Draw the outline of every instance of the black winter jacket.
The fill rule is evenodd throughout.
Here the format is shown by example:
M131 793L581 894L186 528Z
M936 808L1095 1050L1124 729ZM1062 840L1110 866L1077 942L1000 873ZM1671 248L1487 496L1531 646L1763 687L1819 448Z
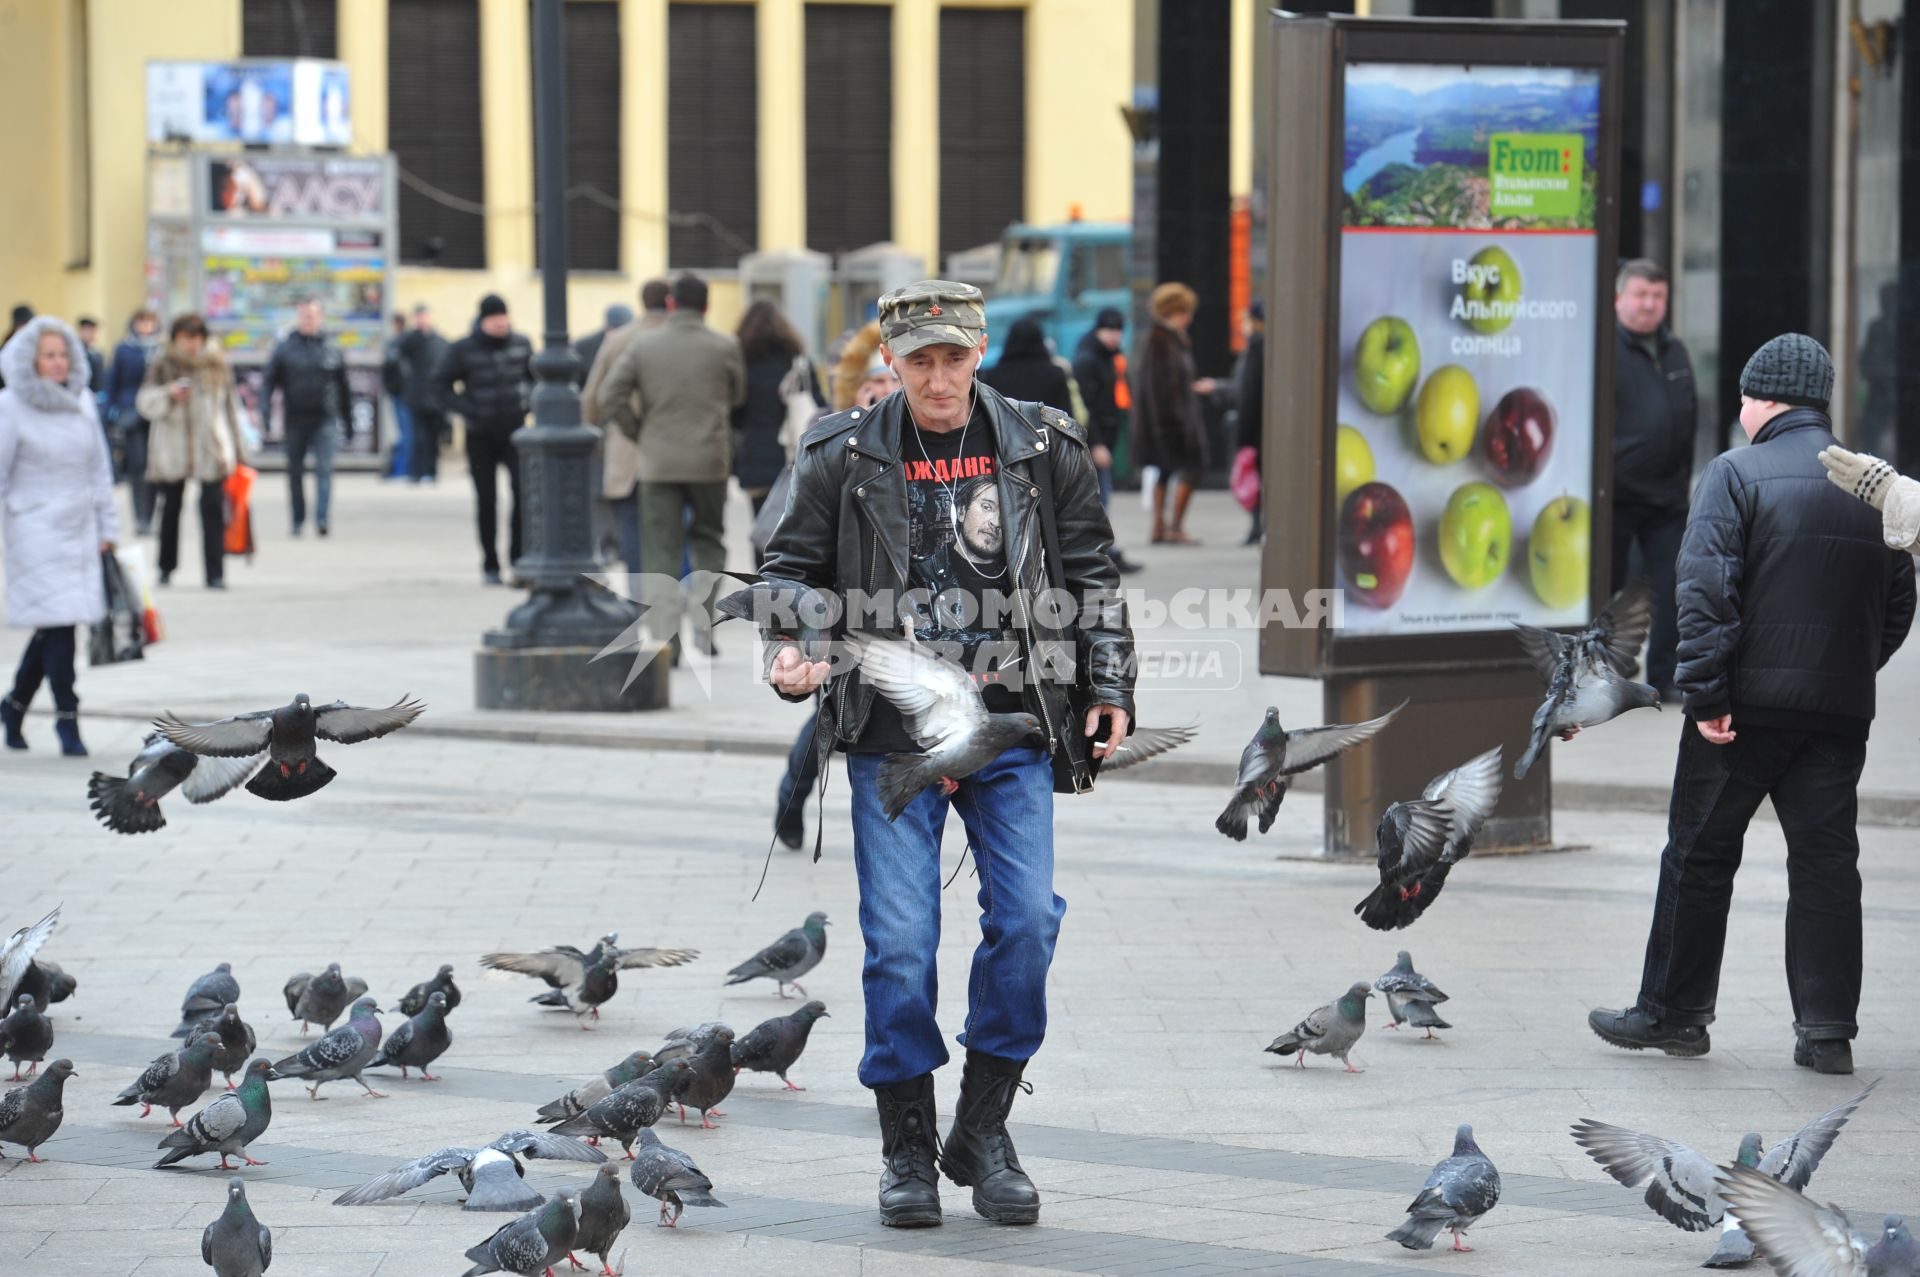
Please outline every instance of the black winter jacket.
M780 390L794 366L794 357L771 355L746 362L746 399L731 411L731 424L734 436L733 472L744 490L770 490L788 461L781 435L787 423L787 404ZM816 405L824 406L825 401L817 374L808 360L809 389Z
M413 412L439 415L445 411L437 389L437 375L451 347L444 337L432 329L411 328L398 339L396 353L405 366L406 380L400 397Z
M500 339L482 333L477 323L470 334L451 345L434 378L443 407L464 417L468 428L506 434L524 424L527 409L532 347L528 338L515 331Z
M1653 335L1654 355L1616 324L1614 463L1614 498L1618 501L1675 509L1687 507L1697 425L1696 391L1689 354L1684 344L1664 327Z
M295 331L275 346L266 366L260 395L263 406L269 405L276 389L282 393L284 422L289 425L309 426L338 420L343 430L351 431L351 397L344 354L324 332L309 336Z
M1037 323L1022 320L1009 334L1007 343L995 364L978 370L979 382L998 390L1008 400L1039 402L1069 416L1073 410L1067 373L1053 359Z
M1109 349L1100 341L1096 331L1088 331L1076 346L1073 361L1074 375L1085 403L1088 419L1085 423L1090 443L1111 448L1117 445L1123 423L1122 411L1117 402L1118 368L1118 351Z
M1690 718L1701 721L1732 713L1735 731L1743 724L1823 731L1865 740L1875 709L1875 675L1905 640L1916 610L1913 556L1883 545L1879 512L1829 482L1816 453L1835 442L1825 413L1797 407L1767 423L1750 446L1720 455L1705 469L1695 490L1677 566L1679 662L1676 678Z

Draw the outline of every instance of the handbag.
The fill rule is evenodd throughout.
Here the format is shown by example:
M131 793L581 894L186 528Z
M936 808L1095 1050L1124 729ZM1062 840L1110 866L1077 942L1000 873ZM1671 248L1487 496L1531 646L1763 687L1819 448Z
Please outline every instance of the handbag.
M812 367L804 354L796 355L792 366L780 381L779 392L785 405L786 412L779 438L790 466L803 435L822 414L823 410L813 396L814 379Z
M107 600L107 615L102 621L89 627L89 664L99 666L144 659L142 618L139 597L114 552L103 550L99 556Z
M1232 465L1230 481L1231 490L1238 504L1250 513L1258 509L1261 492L1261 477L1256 450L1251 446L1245 446L1236 452Z

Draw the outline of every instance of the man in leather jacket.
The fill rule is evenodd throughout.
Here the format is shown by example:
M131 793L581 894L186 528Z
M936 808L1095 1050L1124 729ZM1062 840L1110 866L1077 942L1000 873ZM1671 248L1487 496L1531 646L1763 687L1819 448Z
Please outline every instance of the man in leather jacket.
M1086 788L1092 769L1126 738L1132 715L1132 641L1110 554L1112 536L1082 427L1054 409L1008 401L974 377L987 345L982 294L970 285L930 280L888 294L880 303L883 351L904 387L871 407L827 416L802 438L785 515L769 543L763 578L905 603L901 612L855 616L846 626L898 634L901 614L956 645L992 712L1030 712L1046 735L1007 749L947 793L929 786L890 822L882 809L877 775L888 752L918 753L899 712L854 670L839 672L776 640L768 677L783 699L800 700L822 690L822 730L847 752L862 930L867 1037L859 1078L877 1094L885 1164L879 1187L882 1223L909 1227L939 1224L938 1171L973 1190L974 1210L997 1223L1035 1223L1040 1196L1020 1165L1004 1125L1025 1067L1045 1036L1045 979L1065 906L1052 883L1052 800L1058 772L1067 788ZM983 937L973 959L965 1031L966 1062L954 1124L938 1154L932 1073L949 1059L935 1016L935 962L939 933L941 836L949 804L960 814L979 866ZM1078 633L1080 694L1091 706L1069 718L1069 684L1047 674L1072 647L1069 626ZM1033 606L1040 593L1065 588L1074 614ZM997 501L978 492L984 475L997 485ZM1042 520L1049 493L1052 528Z
M291 528L295 536L300 535L306 516L304 481L307 460L311 454L315 473L315 524L320 537L328 536L334 456L351 427L352 400L344 354L324 329L324 316L320 300L309 296L297 304L295 329L274 348L264 371L260 395L263 413L269 410L276 389L281 393L286 467L290 493Z

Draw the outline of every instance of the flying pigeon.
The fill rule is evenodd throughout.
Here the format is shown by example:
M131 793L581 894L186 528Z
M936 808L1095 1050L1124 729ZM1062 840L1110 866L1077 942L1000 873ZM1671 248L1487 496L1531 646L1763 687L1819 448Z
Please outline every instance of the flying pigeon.
M1188 743L1197 736L1197 723L1166 728L1136 728L1129 735L1102 764L1101 776L1142 763Z
M829 1016L824 1003L816 1000L806 1003L789 1015L768 1019L734 1042L730 1053L734 1068L777 1074L788 1090L801 1091L805 1089L791 1082L787 1074L807 1046L809 1036L816 1021Z
M842 612L839 597L799 583L763 579L742 590L728 594L715 603L716 625L728 619L743 619L760 626L763 631L790 636L799 646L803 657L810 662L824 662L830 660L830 635Z
M588 1082L538 1109L537 1120L544 1124L563 1121L579 1114L617 1088L639 1078L657 1067L650 1053L637 1049L620 1062Z
M52 1004L62 1002L73 996L77 990L77 980L56 963L49 960L37 958L28 962L25 972L14 989L15 997L25 993L33 998L35 1009L44 1015Z
M1616 1127L1587 1118L1573 1125L1572 1136L1610 1176L1631 1189L1646 1183L1644 1199L1649 1208L1676 1227L1689 1232L1701 1232L1723 1223L1725 1212L1712 1162L1680 1142ZM1810 1120L1792 1135L1764 1151L1760 1135L1750 1132L1741 1139L1735 1165L1752 1167L1798 1191L1804 1188L1852 1113L1877 1084L1877 1080L1844 1103ZM1732 1265L1751 1257L1751 1243L1729 1230L1714 1253L1715 1266Z
M220 1016L224 1007L240 1000L240 987L232 972L231 963L223 961L212 971L196 979L187 991L181 1006L181 1022L170 1036L177 1038L188 1038L198 1031L211 1026Z
M358 998L366 994L368 987L364 979L343 977L340 964L334 961L318 977L304 971L290 977L283 990L292 1018L302 1020L301 1031L304 1037L310 1023L317 1023L324 1029L330 1029L340 1014Z
M453 1040L445 1018L447 1007L445 995L437 992L430 996L427 1008L398 1026L383 1042L377 1055L368 1067L399 1067L405 1080L409 1066L419 1068L423 1082L442 1080L428 1072L428 1066L450 1048Z
M0 1145L10 1142L27 1148L29 1163L38 1163L37 1148L53 1136L64 1119L64 1085L69 1077L77 1076L69 1059L56 1059L37 1079L24 1086L10 1090L0 1097Z
M381 1012L374 998L361 996L353 1005L348 1023L331 1031L298 1053L274 1064L273 1069L281 1077L310 1079L309 1096L317 1101L319 1087L328 1081L350 1078L359 1083L370 1097L385 1098L365 1081L360 1072L372 1063L380 1047L383 1029L376 1016Z
M525 1183L521 1158L539 1158L580 1163L605 1163L606 1155L579 1140L543 1131L515 1130L479 1148L447 1147L390 1170L334 1199L336 1205L365 1205L397 1197L448 1173L455 1173L466 1191L466 1211L525 1211L542 1204L544 1198Z
M802 926L790 931L729 972L728 986L764 977L776 979L778 995L784 999L786 986L791 983L806 997L806 989L797 983L799 977L811 971L824 958L827 942L825 928L830 925L825 913L817 911L809 914Z
M227 1078L227 1089L234 1090L233 1074L242 1070L257 1047L255 1031L241 1019L237 1005L230 1004L222 1009L213 1029L218 1034L219 1042L212 1064Z
M573 1248L601 1257L603 1264L602 1277L616 1277L608 1258L613 1246L630 1221L631 1213L620 1188L620 1172L617 1165L602 1166L590 1184L580 1195L579 1225ZM570 1250L567 1257L571 1265L580 1266Z
M1430 1250L1441 1229L1452 1231L1454 1251L1472 1251L1461 1239L1463 1233L1496 1206L1502 1190L1498 1171L1475 1142L1471 1125L1463 1124L1457 1128L1452 1154L1435 1166L1418 1195L1407 1209L1409 1220L1385 1237L1411 1250Z
M220 758L241 758L268 751L268 762L247 784L248 791L269 801L289 801L310 795L328 784L337 773L317 756L317 738L347 745L377 738L409 725L425 708L424 704L405 698L384 709L359 708L339 701L316 709L304 692L285 707L245 714L205 724L190 724L169 713L154 722L154 727L170 742L197 755Z
M639 1132L640 1152L629 1171L632 1183L640 1192L661 1202L659 1226L675 1228L686 1206L725 1208L725 1204L712 1196L712 1182L685 1153L664 1144L653 1130L646 1128Z
M1324 763L1341 752L1373 737L1397 716L1405 706L1405 700L1388 713L1362 723L1333 725L1288 731L1281 726L1277 707L1269 707L1259 729L1242 753L1233 796L1215 823L1219 832L1237 841L1245 841L1249 819L1257 816L1260 833L1269 831L1290 783L1289 777Z
M669 1095L691 1071L692 1063L683 1059L673 1061L617 1088L576 1115L550 1127L552 1133L588 1137L611 1137L621 1143L629 1158L633 1157L632 1144L638 1131L652 1126L666 1110Z
M1451 1025L1444 1021L1434 1010L1436 1004L1450 999L1428 979L1415 970L1409 951L1398 952L1396 966L1376 979L1373 988L1385 994L1392 1019L1384 1028L1397 1029L1401 1023L1411 1023L1413 1027L1426 1029L1426 1038L1433 1039L1433 1028L1451 1029Z
M400 1013L410 1016L419 1014L427 1006L429 996L435 992L445 993L446 1011L450 1012L459 1006L463 996L452 978L454 969L451 965L442 965L432 979L415 985L399 1000Z
M1728 1212L1752 1238L1752 1245L1782 1277L1920 1277L1920 1250L1903 1216L1886 1215L1876 1235L1863 1234L1837 1206L1821 1206L1761 1171L1737 1166L1720 1170L1720 1192Z
M1352 1065L1348 1054L1366 1030L1365 1000L1374 995L1368 985L1364 981L1354 983L1348 991L1333 1001L1316 1008L1291 1030L1277 1038L1265 1050L1282 1056L1296 1055L1296 1066L1304 1069L1304 1055L1308 1052L1339 1057L1349 1073L1364 1072Z
M214 1056L220 1042L218 1034L204 1032L195 1036L186 1046L155 1059L112 1103L117 1106L144 1105L140 1118L146 1118L155 1104L167 1108L175 1128L183 1126L178 1117L179 1110L199 1100L211 1086Z
M272 1263L272 1242L270 1230L256 1219L248 1201L243 1180L236 1175L229 1180L227 1204L221 1215L206 1227L202 1235L201 1250L203 1261L214 1269L216 1277L260 1277Z
M732 1091L737 1075L732 1061L733 1031L721 1025L691 1060L691 1068L676 1081L670 1096L678 1106L680 1121L685 1123L685 1109L691 1105L702 1113L702 1129L717 1129L709 1115L726 1116L718 1107ZM669 1061L670 1068L676 1061Z
M0 1010L17 1005L20 987L34 964L34 957L44 945L59 918L60 910L57 906L34 925L16 930L0 947Z
M465 1257L476 1262L461 1277L474 1277L495 1272L505 1272L527 1277L545 1271L551 1276L551 1267L572 1248L577 1232L577 1218L573 1192L561 1189L548 1201L504 1226L465 1253Z
M1633 582L1613 598L1589 627L1572 635L1516 624L1519 641L1547 686L1547 694L1534 715L1528 748L1515 767L1514 778L1523 779L1554 734L1568 740L1577 729L1603 724L1627 710L1650 705L1658 707L1660 693L1651 686L1628 681L1651 621L1651 590L1642 582Z
M262 1056L250 1062L238 1090L224 1093L186 1121L185 1126L166 1135L157 1147L169 1150L155 1165L156 1170L206 1152L219 1152L219 1170L231 1170L227 1163L228 1156L239 1156L249 1166L267 1165L247 1155L246 1148L266 1130L271 1120L271 1102L267 1083L280 1077Z
M232 758L202 758L170 742L158 732L149 733L123 777L95 771L88 781L90 807L102 825L116 832L129 835L155 831L167 826L158 801L177 789L189 803L204 804L222 797L250 777L266 758L263 750Z
M481 965L487 969L535 976L544 981L552 992L529 1000L535 1003L574 1010L577 1016L591 1012L597 1020L597 1002L587 999L612 997L608 987L612 975L602 960L612 957L615 969L680 966L698 957L698 950L666 948L619 949L616 944L617 933L608 933L588 953L566 944L535 952L502 952L483 955ZM590 975L595 983L591 992L586 988Z
M20 993L13 1013L0 1020L0 1050L15 1064L12 1081L23 1081L19 1068L20 1062L30 1062L27 1076L31 1076L53 1047L54 1032L50 1021L35 1008L31 994Z
M1497 804L1502 790L1501 748L1496 746L1428 782L1420 799L1395 802L1382 814L1376 833L1380 885L1353 909L1374 930L1400 929L1412 924L1435 902L1454 864L1470 853L1472 843Z

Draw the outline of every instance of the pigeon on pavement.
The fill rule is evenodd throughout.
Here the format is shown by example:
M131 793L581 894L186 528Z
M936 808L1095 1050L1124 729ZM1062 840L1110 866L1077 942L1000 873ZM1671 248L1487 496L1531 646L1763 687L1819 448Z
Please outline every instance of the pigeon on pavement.
M453 978L454 968L450 965L442 965L431 980L414 985L399 1001L400 1013L410 1016L419 1014L427 1005L429 996L435 992L445 993L446 999L446 1009L449 1013L460 1005L462 995Z
M602 1277L617 1277L608 1258L615 1242L631 1220L631 1212L621 1190L619 1167L615 1164L602 1166L580 1197L579 1225L573 1248L601 1257L603 1264ZM567 1257L571 1265L580 1266L570 1251Z
M465 1257L476 1262L460 1277L474 1277L495 1272L506 1272L526 1277L545 1272L551 1277L551 1267L571 1249L577 1233L578 1220L573 1192L561 1189L548 1201L499 1229L485 1240L465 1252Z
M317 1023L324 1029L330 1029L340 1014L358 998L367 993L368 985L362 978L343 978L340 963L332 962L318 977L304 971L290 977L283 990L292 1018L302 1020L301 1031L305 1035L310 1023Z
M605 1163L606 1155L579 1140L545 1131L515 1130L479 1148L447 1147L390 1170L334 1199L336 1205L365 1205L397 1197L450 1172L456 1174L466 1191L465 1211L524 1211L540 1205L545 1199L524 1182L523 1157L583 1163Z
M31 1062L26 1076L31 1076L51 1050L54 1039L52 1023L36 1009L31 993L21 993L12 1012L0 1021L0 1049L14 1064L13 1081L21 1081L20 1062Z
M126 835L157 831L168 824L159 806L160 799L177 789L189 803L204 804L222 797L248 779L266 758L264 750L233 758L202 758L170 742L158 732L149 733L123 777L95 770L87 783L90 807L104 827Z
M1409 951L1401 950L1398 954L1395 967L1378 977L1373 988L1385 994L1392 1019L1384 1028L1396 1029L1403 1023L1411 1023L1413 1027L1426 1029L1426 1039L1433 1039L1433 1028L1451 1029L1451 1025L1444 1021L1434 1009L1436 1004L1450 999L1427 978L1415 970Z
M579 1113L549 1128L553 1133L586 1137L610 1137L620 1142L629 1159L633 1156L632 1145L638 1131L652 1126L666 1110L669 1094L691 1073L692 1063L683 1059L673 1061L617 1088Z
M731 1034L731 1027L723 1022L713 1021L670 1031L658 1051L653 1054L655 1067L663 1066L677 1059L692 1060L707 1049L722 1030Z
M601 1018L599 1008L614 997L619 987L618 977L619 963L617 956L611 952L603 952L598 959L586 965L579 984L567 988L553 989L529 999L532 1003L573 1012L582 1031L591 1031L587 1018L597 1021Z
M727 985L739 984L758 978L774 978L780 998L786 998L785 987L791 983L806 997L806 991L797 978L810 972L824 957L827 944L826 927L830 925L824 912L811 912L801 927L793 929L730 971Z
M1265 1050L1282 1056L1295 1055L1297 1067L1304 1068L1304 1055L1308 1052L1339 1057L1349 1073L1364 1072L1351 1064L1348 1054L1366 1030L1365 1001L1373 993L1365 981L1355 983L1340 997L1313 1010L1291 1030L1275 1039Z
M21 984L27 977L36 955L46 942L59 918L60 910L57 906L34 925L16 930L0 947L0 1010L17 1005Z
M724 1208L725 1204L712 1196L712 1182L685 1153L664 1144L653 1130L647 1128L638 1132L641 1150L630 1170L631 1183L641 1192L661 1202L659 1226L676 1227L686 1206Z
M228 1090L234 1089L233 1075L243 1069L257 1047L255 1031L241 1019L237 1005L230 1004L222 1009L213 1027L220 1040L214 1056L214 1067L225 1076Z
M1216 821L1216 830L1235 841L1245 841L1249 819L1257 817L1259 831L1264 834L1270 829L1290 783L1289 777L1324 763L1341 752L1373 737L1396 717L1405 706L1405 700L1388 713L1362 723L1332 725L1288 731L1281 726L1277 707L1269 707L1259 729L1242 753L1232 798Z
M157 1058L112 1102L116 1106L144 1105L140 1118L146 1118L156 1104L168 1109L174 1128L184 1125L178 1119L179 1110L198 1101L211 1086L214 1056L221 1040L216 1033L202 1032L177 1051Z
M1376 832L1380 885L1353 909L1374 930L1402 929L1418 919L1436 900L1454 864L1469 854L1474 839L1498 803L1502 787L1501 748L1496 746L1428 782L1420 799L1395 802L1384 811Z
M157 1170L202 1153L219 1152L219 1170L230 1170L228 1156L239 1156L249 1166L267 1165L247 1155L246 1148L263 1133L271 1122L271 1102L267 1084L279 1076L263 1057L251 1060L238 1090L224 1093L186 1121L185 1126L166 1135L157 1147L170 1151L154 1165Z
M327 785L337 773L317 755L317 738L347 745L381 737L413 722L426 706L405 697L388 708L360 708L339 701L316 708L304 692L283 708L248 713L210 723L190 724L169 713L154 722L155 729L170 742L197 755L219 758L241 758L268 751L268 761L247 784L248 791L269 801L288 801L310 795Z
M558 1122L576 1116L617 1088L650 1072L657 1066L650 1053L637 1049L614 1066L583 1085L541 1107L536 1120L544 1124Z
M544 981L552 992L529 1000L535 1003L574 1010L577 1016L591 1012L597 1020L597 1002L612 996L611 988L618 988L603 960L612 958L612 970L680 966L698 957L698 950L667 948L618 949L616 933L608 933L587 953L567 944L536 952L500 952L483 955L480 965L491 970L535 976Z
M198 978L192 983L181 1004L181 1022L170 1036L177 1038L188 1038L200 1030L210 1027L220 1016L224 1007L240 1000L240 987L232 972L231 963L223 961L212 971Z
M1385 1237L1409 1249L1430 1250L1441 1229L1452 1231L1454 1251L1472 1251L1460 1240L1466 1230L1495 1207L1501 1194L1500 1173L1475 1142L1471 1125L1463 1124L1457 1128L1452 1154L1435 1166L1418 1195L1407 1209L1409 1220Z
M1651 589L1637 580L1618 593L1587 628L1572 635L1520 624L1515 625L1522 646L1547 686L1547 694L1534 715L1528 748L1514 768L1515 779L1523 778L1555 734L1567 740L1580 728L1600 725L1631 709L1659 704L1658 689L1628 680L1651 623Z
M707 1044L691 1059L691 1068L675 1082L671 1095L678 1108L680 1121L684 1124L686 1107L691 1106L702 1112L701 1129L717 1129L709 1115L726 1116L718 1107L732 1091L737 1075L732 1061L733 1031L723 1025L709 1037Z
M11 1143L26 1147L30 1164L40 1162L35 1150L53 1136L64 1120L64 1085L68 1078L76 1076L71 1061L63 1058L53 1061L42 1074L27 1085L10 1090L0 1097L0 1145Z
M201 1250L203 1261L214 1269L216 1277L260 1277L271 1264L272 1254L271 1231L254 1216L247 1198L243 1179L237 1176L229 1179L227 1203L221 1216L207 1226L202 1235Z
M328 1081L350 1078L358 1082L370 1097L384 1098L384 1094L371 1087L361 1075L378 1053L382 1036L382 1028L377 1016L381 1011L373 997L362 997L353 1004L348 1023L330 1032L301 1051L274 1064L273 1069L280 1077L310 1079L309 1096L317 1101L319 1087Z
M1822 1206L1755 1168L1735 1166L1720 1170L1720 1192L1727 1211L1752 1239L1753 1248L1783 1277L1920 1277L1920 1250L1903 1216L1885 1215L1877 1234L1864 1234L1837 1206Z
M816 1021L829 1016L824 1003L816 1000L808 1002L787 1016L768 1019L734 1042L730 1053L734 1068L777 1074L788 1090L801 1091L805 1089L791 1082L787 1074L807 1046L809 1036Z
M428 1066L450 1048L453 1040L445 1018L447 1007L445 995L437 992L430 996L427 1008L408 1019L386 1037L370 1067L399 1067L405 1080L409 1066L419 1068L423 1082L442 1080L428 1072Z

